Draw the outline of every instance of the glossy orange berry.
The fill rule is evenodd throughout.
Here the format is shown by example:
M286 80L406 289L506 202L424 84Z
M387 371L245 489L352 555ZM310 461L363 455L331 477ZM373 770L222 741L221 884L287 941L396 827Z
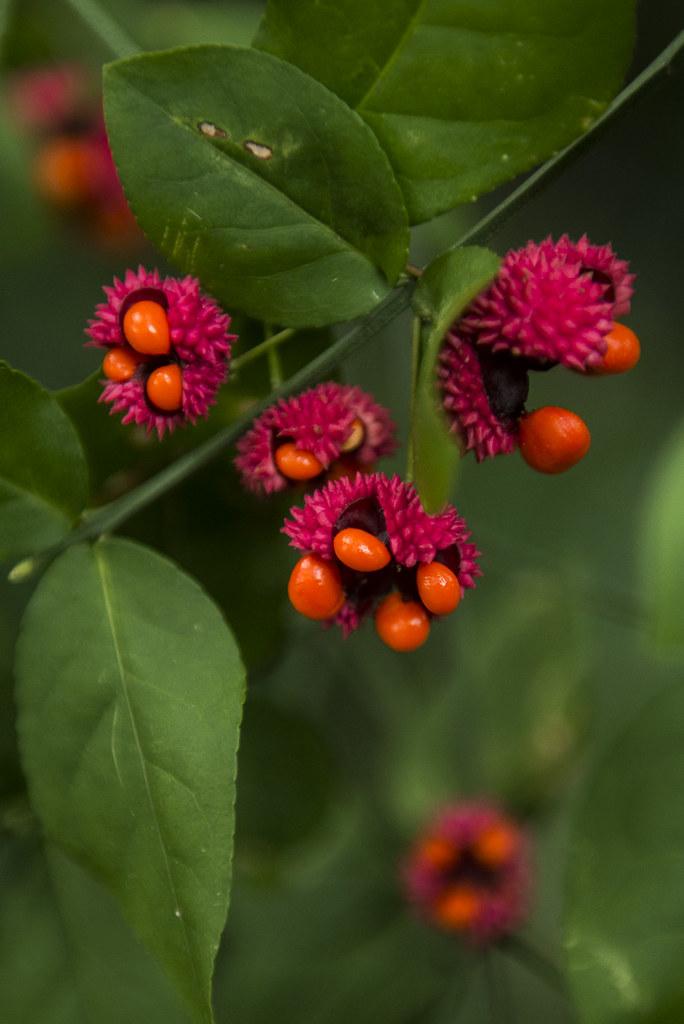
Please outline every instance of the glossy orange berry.
M581 418L571 411L555 406L545 406L522 417L520 421L520 451L527 464L542 473L555 474L568 470L586 455L590 447L591 437L588 427Z
M375 628L380 639L393 650L402 652L415 650L425 643L430 633L430 623L428 615L422 605L415 601L404 601L399 594L389 594L378 606L375 616Z
M123 319L123 332L126 339L133 348L140 353L148 355L167 355L171 347L169 326L166 311L159 303L149 300L142 300L131 305L126 312Z
M618 374L631 370L638 362L640 358L640 343L636 334L626 325L615 322L606 337L607 349L600 364L593 369L593 373L600 375Z
M454 611L460 602L462 594L460 583L455 573L445 565L436 561L429 564L423 564L418 567L416 579L418 591L421 601L429 611L436 615L447 615Z
M313 479L323 472L324 467L314 454L298 447L293 443L286 443L277 448L275 455L275 463L280 473L289 479L296 481L305 481Z
M468 884L460 884L452 887L441 897L435 908L435 916L438 922L447 928L462 929L469 927L473 922L481 908L481 898L473 886Z
M365 436L365 428L361 419L357 417L352 422L349 435L341 447L341 451L345 453L353 451L360 447L364 440Z
M328 562L313 553L302 557L297 563L291 573L288 585L288 597L294 608L301 614L308 618L320 621L331 618L337 614L345 601L339 570L334 563Z
M140 362L134 353L122 347L117 346L109 349L103 360L102 369L105 376L110 380L118 382L124 382L130 380L134 375Z
M147 397L154 407L165 412L174 412L181 408L182 402L182 370L177 364L173 363L154 370L149 376L146 383L146 389Z
M334 551L338 559L349 568L362 572L373 572L382 569L390 562L391 556L387 547L378 537L364 530L355 528L346 528L337 533L333 542Z
M453 843L445 839L437 837L429 837L422 842L418 851L420 859L427 862L431 866L438 869L444 869L451 866L457 858L458 852Z
M56 138L44 144L36 157L34 165L34 180L39 191L44 198L57 206L71 208L84 205L91 200L91 178L92 148L90 143L85 140L66 136Z
M495 868L500 866L510 858L515 851L518 844L517 836L511 828L504 824L496 824L484 830L478 837L474 844L474 852L480 861L490 867Z

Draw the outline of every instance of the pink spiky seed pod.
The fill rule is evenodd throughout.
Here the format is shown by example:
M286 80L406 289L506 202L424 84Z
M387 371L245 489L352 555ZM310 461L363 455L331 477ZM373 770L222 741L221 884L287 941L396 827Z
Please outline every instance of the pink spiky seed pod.
M475 299L458 324L459 333L470 337L475 345L489 347L495 352L504 351L533 361L543 367L560 363L571 369L583 371L599 364L606 349L605 338L613 323L613 303L606 298L607 286L594 279L565 245L546 240L540 244L530 242L523 248L510 251L503 260L499 273L487 289Z
M452 430L457 436L465 452L472 451L478 461L515 451L518 445L519 423L528 396L529 386L527 361L503 351L496 352L476 346L469 337L453 327L447 334L439 356L438 376L444 408Z
M604 287L603 298L612 305L611 319L615 320L630 313L636 275L631 273L628 262L619 258L609 243L602 245L593 245L586 234L581 237L577 243L573 243L566 233L554 244L550 236L543 244L551 247L568 262L579 265L581 273L588 273L594 282Z
M396 650L411 650L425 642L433 616L449 614L458 604L464 590L473 587L479 574L478 554L465 523L452 505L435 515L426 514L413 485L376 473L331 481L305 498L303 508L293 508L283 528L292 546L303 552L305 559L313 555L325 565L332 566L339 579L344 602L329 618L341 627L345 636L355 630L368 615L376 611L376 627L381 639ZM432 567L427 580L420 577L422 567ZM301 559L292 574L299 574Z
M19 126L35 132L58 132L83 119L92 105L93 85L90 74L84 66L77 64L57 64L37 66L15 72L9 76L7 87L9 109Z
M259 494L269 494L281 491L295 483L310 481L325 475L354 475L357 471L369 472L379 458L391 454L395 447L395 429L388 412L369 395L357 387L327 382L273 405L257 418L251 428L238 442L235 463L246 489Z
M489 944L511 933L521 924L527 914L531 881L529 842L519 825L501 810L487 803L460 803L444 808L419 838L403 866L402 876L407 897L425 920L443 930L458 934L478 945Z
M232 344L236 336L229 334L230 316L222 311L215 301L201 291L198 279L188 278L161 277L158 272L139 267L138 271L127 270L123 280L115 279L112 287L104 287L106 301L98 306L86 332L90 339L88 345L108 349L103 365L106 378L100 400L112 404L112 413L123 413L122 423L135 423L163 437L166 432L206 416L228 372Z

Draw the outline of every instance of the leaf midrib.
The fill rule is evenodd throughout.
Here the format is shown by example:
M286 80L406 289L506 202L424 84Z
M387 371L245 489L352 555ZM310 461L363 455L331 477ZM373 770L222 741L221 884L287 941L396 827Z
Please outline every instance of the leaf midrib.
M182 911L170 860L150 784L146 761L128 688L114 612L114 605L108 568L102 554L96 544L93 549L96 567L100 578L104 605L116 659L121 691L128 715L138 757L146 794L152 818L158 838L175 911L180 911L180 922L185 946L193 971L199 992L202 992L202 981L197 962L192 949L185 919L185 915Z

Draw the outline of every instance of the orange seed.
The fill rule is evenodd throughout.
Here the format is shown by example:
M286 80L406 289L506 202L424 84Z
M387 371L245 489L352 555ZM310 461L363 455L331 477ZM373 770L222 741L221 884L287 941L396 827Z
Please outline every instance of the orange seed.
M321 473L324 468L321 462L312 453L302 449L298 449L294 443L289 442L278 447L275 453L275 462L280 474L294 481L305 481L313 479Z
M138 366L139 362L134 352L122 347L117 346L109 349L103 360L102 369L105 376L110 380L118 382L124 382L130 380L134 375Z
M362 572L372 572L382 569L390 562L391 556L387 546L378 538L365 530L354 528L346 528L336 534L333 545L336 556L343 564L352 569Z
M339 611L345 600L339 571L336 565L314 554L310 554L302 557L297 563L291 573L288 585L288 596L294 608L305 617L319 621L331 618Z
M436 561L429 564L423 564L418 567L416 579L419 595L422 602L429 611L436 615L447 615L455 610L460 602L462 594L458 578L452 570L442 563Z
M165 412L175 412L182 406L182 373L178 364L172 363L154 370L147 379L146 388L147 397L153 406Z
M133 348L140 353L148 355L164 355L169 353L171 347L169 326L166 311L159 303L149 300L142 300L131 305L127 310L123 319L123 332L126 339Z
M638 337L630 328L623 324L615 322L606 337L607 349L600 364L593 369L593 374L602 375L618 374L631 370L638 362L640 358L640 343Z
M393 650L402 652L415 650L425 643L430 633L430 622L427 614L422 605L414 601L404 601L399 594L390 594L380 603L375 614L375 628L380 639Z
M591 437L588 427L580 417L571 411L555 406L545 406L522 417L520 421L520 448L523 459L533 468L545 474L556 474L568 470L583 458L589 450Z

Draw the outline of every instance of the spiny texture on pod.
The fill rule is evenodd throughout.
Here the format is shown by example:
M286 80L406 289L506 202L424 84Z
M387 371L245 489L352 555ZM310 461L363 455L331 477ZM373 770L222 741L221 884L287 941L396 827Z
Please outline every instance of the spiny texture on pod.
M404 865L403 876L408 899L428 922L446 931L457 933L478 944L490 943L511 932L523 922L528 909L531 874L528 840L518 824L496 807L483 803L461 803L445 808L418 838Z
M251 428L238 442L235 463L245 487L255 493L268 494L282 490L296 482L313 479L324 474L334 476L338 474L353 475L358 471L369 472L379 458L391 454L395 447L395 429L388 412L358 387L326 382L288 399L282 399L257 418Z
M112 413L123 413L123 423L136 423L161 436L177 427L205 417L227 375L234 336L228 333L231 318L209 297L201 292L197 278L161 278L158 272L140 267L137 272L128 269L123 280L115 279L112 287L104 287L106 301L98 306L87 330L90 340L88 344L108 350L102 367L107 378L100 400L112 404ZM108 361L112 361L112 352L121 363L128 357L137 361L134 374L122 377L108 372ZM140 312L139 322L127 314ZM156 331L157 342L150 342ZM155 331L149 330L152 320Z
M376 629L383 640L398 651L414 649L426 639L434 615L448 614L456 607L464 590L473 587L480 570L477 562L478 554L464 521L451 505L435 516L425 512L414 487L395 476L391 478L375 473L332 481L306 497L302 508L293 508L283 528L293 547L307 554L313 554L339 570L345 601L332 619L348 635L370 614L376 613ZM438 565L444 568L458 594L452 592L442 611L437 611L422 600L418 574L431 565L436 572Z
M634 280L626 262L618 258L609 245L595 247L585 236L575 244L565 235L555 243L551 238L508 252L494 281L471 304L446 335L439 359L438 376L445 412L466 453L471 450L479 461L518 449L532 371L543 372L559 365L587 374L619 373L633 367L639 359L639 343L632 331L615 321L617 316L629 312Z

